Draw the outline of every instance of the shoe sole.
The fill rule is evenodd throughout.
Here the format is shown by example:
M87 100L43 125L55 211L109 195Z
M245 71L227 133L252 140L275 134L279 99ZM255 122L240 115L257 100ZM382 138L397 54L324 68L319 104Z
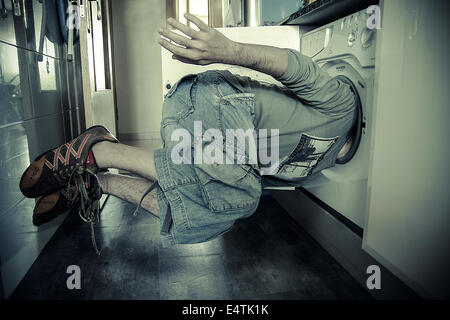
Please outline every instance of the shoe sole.
M54 219L58 214L52 211L56 205L59 199L60 195L59 191L54 192L38 200L35 207L33 211L33 225L39 226Z
M38 159L40 160L33 161L26 170L23 175L20 182L20 189L23 190L27 190L33 187L37 181L39 181L40 178L43 171L45 159L45 155Z

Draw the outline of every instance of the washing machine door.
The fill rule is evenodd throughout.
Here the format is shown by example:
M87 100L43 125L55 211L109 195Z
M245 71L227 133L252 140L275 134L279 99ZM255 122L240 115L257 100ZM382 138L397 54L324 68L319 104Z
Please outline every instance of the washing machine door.
M331 76L335 77L350 85L356 96L358 101L359 117L358 125L354 128L355 137L354 143L350 151L342 161L337 161L335 166L322 171L316 180L303 187L324 203L362 228L364 224L364 217L367 195L368 161L369 157L369 140L366 135L367 111L367 83L362 75L363 69L358 70L358 66L347 61L340 60L336 60L318 64Z

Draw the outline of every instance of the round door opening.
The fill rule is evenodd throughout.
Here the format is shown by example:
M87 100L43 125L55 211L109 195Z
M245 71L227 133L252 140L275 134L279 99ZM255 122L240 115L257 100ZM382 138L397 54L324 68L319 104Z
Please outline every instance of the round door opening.
M336 159L336 163L342 165L347 163L353 158L357 151L361 140L362 132L362 128L364 127L363 116L363 111L361 102L360 97L357 90L355 86L351 80L345 76L340 75L335 78L340 80L340 81L349 85L356 98L357 108L357 118L356 122L350 131L347 137L346 141L350 141L351 143L349 150L342 156L340 158Z

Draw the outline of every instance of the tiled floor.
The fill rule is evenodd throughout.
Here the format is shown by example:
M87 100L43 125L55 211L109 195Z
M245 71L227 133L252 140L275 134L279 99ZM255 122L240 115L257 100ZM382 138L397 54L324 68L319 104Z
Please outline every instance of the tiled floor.
M167 249L161 249L158 238L159 220L142 210L137 217L132 216L133 205L111 196L106 203L102 213L101 222L96 229L97 240L103 249L101 255L97 256L92 248L89 226L81 222L76 214L69 215L13 294L10 299L371 299L370 295L279 206L271 197L266 195L262 197L259 209L252 217L237 223L233 229L219 238L206 243L193 245L181 245ZM69 265L78 265L81 270L81 290L68 290L66 286L67 275L66 270Z

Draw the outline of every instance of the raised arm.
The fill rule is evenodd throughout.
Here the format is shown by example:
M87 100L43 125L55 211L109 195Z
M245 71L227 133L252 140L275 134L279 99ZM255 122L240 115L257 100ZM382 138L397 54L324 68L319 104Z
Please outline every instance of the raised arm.
M174 54L173 58L186 63L204 65L215 63L220 63L243 66L271 75L282 83L299 98L310 106L337 117L344 115L354 110L355 97L351 92L349 86L332 78L324 71L310 58L303 55L299 52L291 49L283 49L275 47L240 43L230 40L218 31L210 27L191 14L185 14L186 19L195 24L200 30L196 31L174 19L168 19L168 24L181 31L184 36L162 27L158 32L172 43L163 38L159 39L159 44Z
M159 33L164 37L174 42L170 42L163 38L159 39L159 44L174 54L173 58L186 63L202 65L206 65L214 63L221 63L241 66L265 73L277 78L282 76L286 70L288 65L288 54L286 50L269 46L239 43L231 40L226 37L218 31L210 27L204 23L198 18L190 14L185 14L185 18L195 24L199 28L198 32L174 19L169 18L168 23L186 35L184 36L164 28L159 29Z

